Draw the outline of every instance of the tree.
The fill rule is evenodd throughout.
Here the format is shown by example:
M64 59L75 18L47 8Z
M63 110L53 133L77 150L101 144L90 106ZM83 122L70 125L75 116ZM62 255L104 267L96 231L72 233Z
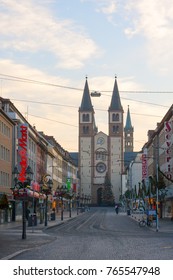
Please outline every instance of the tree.
M113 195L111 183L109 179L108 173L106 173L105 179L104 186L102 190L102 204L105 206L113 206L114 204L114 197Z

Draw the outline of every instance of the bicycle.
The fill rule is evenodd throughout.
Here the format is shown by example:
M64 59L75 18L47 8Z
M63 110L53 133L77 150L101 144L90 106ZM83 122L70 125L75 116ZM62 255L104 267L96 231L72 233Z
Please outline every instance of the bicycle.
M139 226L142 227L149 226L147 227L152 227L153 225L153 221L151 220L147 220L143 218L143 219L139 221Z

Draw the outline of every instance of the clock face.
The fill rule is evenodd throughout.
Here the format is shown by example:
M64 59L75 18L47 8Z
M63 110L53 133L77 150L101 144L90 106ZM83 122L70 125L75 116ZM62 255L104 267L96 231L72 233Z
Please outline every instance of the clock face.
M106 168L106 165L103 163L101 162L97 164L96 167L97 172L101 173L105 172Z
M97 144L101 145L104 144L104 138L103 137L99 137L97 141Z

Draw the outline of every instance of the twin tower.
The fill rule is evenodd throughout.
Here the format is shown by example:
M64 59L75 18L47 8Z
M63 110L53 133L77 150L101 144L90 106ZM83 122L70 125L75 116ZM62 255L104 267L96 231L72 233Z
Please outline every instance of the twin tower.
M125 128L123 124L123 116L124 112L122 107L116 77L115 80L110 106L108 110L108 135L101 131L98 132L95 121L95 113L92 105L87 77L86 79L81 104L79 111L79 164L80 186L80 193L84 196L90 197L92 205L101 205L102 199L100 195L105 182L105 177L109 180L115 200L117 203L121 194L122 186L121 180L124 169L124 151L129 152L133 152L133 128L131 124L130 112L128 107L126 123Z

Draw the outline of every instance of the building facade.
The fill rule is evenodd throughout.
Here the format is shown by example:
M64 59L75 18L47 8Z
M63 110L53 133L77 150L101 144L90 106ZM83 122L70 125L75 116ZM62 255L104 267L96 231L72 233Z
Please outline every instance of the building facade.
M173 104L161 121L157 126L155 130L148 130L148 142L145 144L144 149L146 151L147 167L146 185L147 185L150 191L152 197L152 189L156 190L158 187L159 203L159 213L160 217L164 217L173 218ZM153 203L156 197L153 193Z
M9 99L0 98L0 208L1 206L1 194L5 194L8 198L7 207L8 209L8 203L12 205L12 208L10 212L13 222L17 217L21 217L22 213L22 201L19 196L13 196L12 191L15 187L15 183L13 179L13 170L17 167L20 175L22 169L21 164L23 160L26 166L30 166L33 173L33 177L31 183L25 188L27 193L27 207L30 208L30 212L44 211L45 197L42 192L43 177L48 175L52 179L53 183L52 193L49 197L50 207L53 200L53 196L56 192L57 186L67 185L67 178L70 178L71 182L71 188L73 188L73 183L78 184L77 173L78 168L72 160L68 152L61 147L52 136L47 136L42 133L37 131L35 126L31 126L30 124ZM25 158L26 159L21 159L21 147L23 147L25 151ZM5 219L1 219L1 212L0 215L0 223Z
M15 124L1 108L0 109L0 195L4 194L5 193L8 197L9 201L10 200L12 199L11 190L11 184L12 184L11 180L11 176L13 161L13 156L12 158L13 150L13 129Z
M79 168L81 192L83 194L91 196L91 204L98 205L101 203L101 199L100 195L101 191L104 187L105 181L105 177L108 176L111 186L115 202L118 202L121 192L121 175L123 171L123 129L123 109L122 107L116 77L115 79L111 101L108 110L108 135L101 131L98 132L95 122L95 113L92 105L88 83L88 80L86 79L81 105L79 109Z

